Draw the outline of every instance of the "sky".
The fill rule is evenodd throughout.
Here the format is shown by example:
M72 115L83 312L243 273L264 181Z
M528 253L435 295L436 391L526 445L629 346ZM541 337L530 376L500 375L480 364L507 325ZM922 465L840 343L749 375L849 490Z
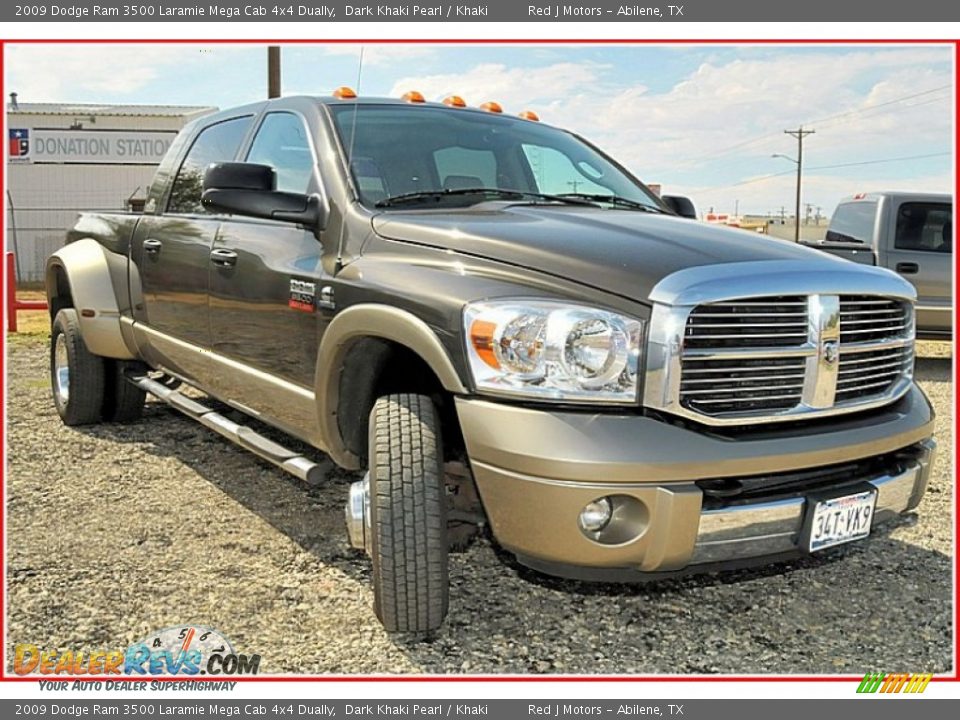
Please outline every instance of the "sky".
M361 95L398 97L408 90L419 90L431 101L456 93L473 106L494 99L512 114L531 108L547 123L572 130L591 140L646 182L662 184L664 193L689 195L701 211L791 214L795 199L797 141L783 131L803 126L816 132L804 140L803 201L827 216L843 196L877 190L952 191L954 82L951 47L932 46L821 46L633 45L512 46L366 45L358 81L359 45L287 45L282 50L283 94L326 95L341 84L358 88ZM18 93L20 102L70 102L234 106L266 96L266 47L255 45L56 45L7 45L5 88Z

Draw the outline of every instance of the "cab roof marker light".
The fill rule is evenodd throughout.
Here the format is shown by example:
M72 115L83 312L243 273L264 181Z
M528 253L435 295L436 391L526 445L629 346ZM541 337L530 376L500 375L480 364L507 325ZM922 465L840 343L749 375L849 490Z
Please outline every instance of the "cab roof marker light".
M480 109L489 112L498 113L502 113L503 109L499 103L493 101L489 101L484 103L479 106Z
M523 119L535 122L539 122L540 119L537 113L529 110L525 110L519 113L519 117Z
M341 99L353 99L357 97L356 92L351 88L346 86L342 86L334 90L332 94L334 98Z
M459 96L455 95L451 95L443 99L443 104L452 107L461 108L465 108L467 105L463 98Z
M404 101L411 103L425 103L425 97L418 91L413 90L404 94L401 99Z

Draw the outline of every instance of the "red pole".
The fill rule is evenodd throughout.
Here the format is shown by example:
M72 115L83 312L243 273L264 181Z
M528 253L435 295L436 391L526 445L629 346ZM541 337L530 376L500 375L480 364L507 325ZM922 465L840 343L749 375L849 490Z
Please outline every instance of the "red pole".
M15 260L13 252L6 252L6 290L7 312L7 330L10 332L17 332L16 284L15 269Z

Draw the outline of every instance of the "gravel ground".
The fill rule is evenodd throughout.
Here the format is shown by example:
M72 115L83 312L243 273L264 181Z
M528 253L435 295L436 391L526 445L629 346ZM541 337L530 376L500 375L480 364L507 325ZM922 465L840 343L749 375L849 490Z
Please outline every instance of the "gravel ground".
M451 617L431 641L417 642L386 635L372 613L369 563L347 546L341 513L350 474L335 472L326 486L310 489L160 404L150 402L143 421L70 430L58 422L48 390L45 338L11 335L9 354L7 517L8 579L8 643L28 642L59 648L120 648L162 628L190 622L219 628L241 652L262 654L261 673L471 673L861 673L866 670L946 672L951 668L952 608L951 592L953 505L951 348L946 343L922 343L916 374L938 410L937 436L943 451L920 515L905 518L870 541L778 567L674 580L643 586L595 585L550 579L519 567L484 538L451 559Z

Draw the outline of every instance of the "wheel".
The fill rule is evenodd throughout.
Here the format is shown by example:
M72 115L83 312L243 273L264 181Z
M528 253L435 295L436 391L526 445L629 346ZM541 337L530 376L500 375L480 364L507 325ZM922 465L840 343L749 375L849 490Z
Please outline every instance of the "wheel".
M56 409L65 425L74 426L100 422L105 390L105 369L103 359L89 352L81 336L77 314L73 308L59 310L54 320L51 336L51 383Z
M139 419L142 415L147 393L131 383L125 378L124 371L130 367L134 367L139 364L120 360L105 360L105 396L102 411L102 418L107 421L118 422L129 422Z
M369 418L370 518L375 613L388 631L424 634L439 628L447 615L449 593L446 500L443 480L442 447L437 412L430 397L413 394L394 394L378 398Z

